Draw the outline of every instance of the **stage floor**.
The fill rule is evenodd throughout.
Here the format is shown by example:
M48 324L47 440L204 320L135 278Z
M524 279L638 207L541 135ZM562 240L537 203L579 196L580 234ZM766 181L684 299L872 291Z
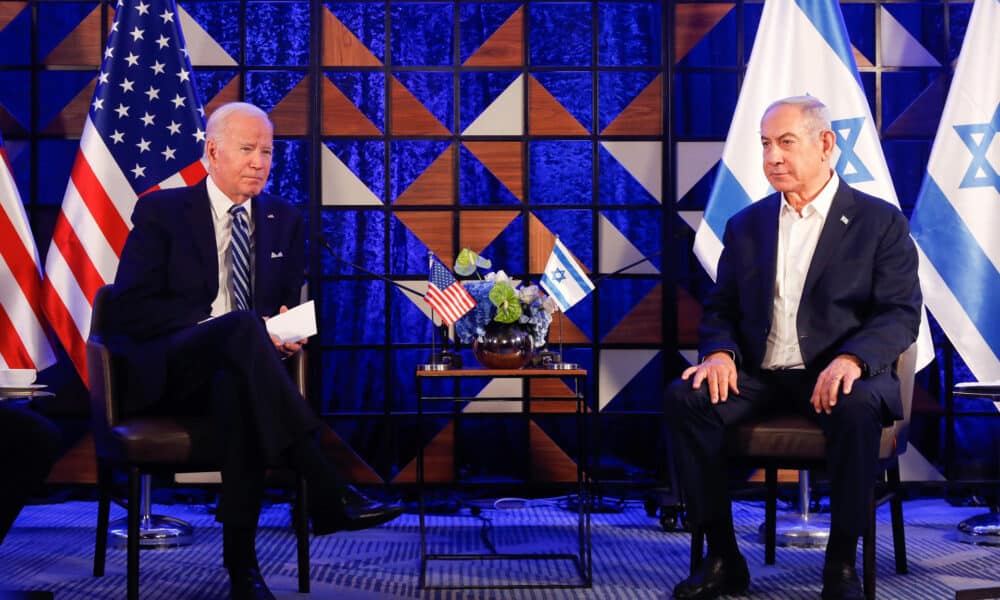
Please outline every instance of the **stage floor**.
M565 598L624 599L669 598L673 585L687 573L689 535L662 532L657 519L649 517L638 501L620 513L593 515L594 583L593 589L537 590L436 591L418 589L419 543L417 515L407 514L382 527L359 532L343 532L311 540L312 594L297 594L294 541L287 504L275 504L264 508L257 546L264 576L277 598L362 598ZM76 501L26 507L0 549L0 589L54 590L56 600L123 598L125 590L125 558L123 550L109 549L106 575L102 578L91 577L97 503ZM974 546L957 541L956 523L985 511L980 508L956 508L936 499L906 501L904 511L910 574L895 575L887 505L878 510L878 599L954 599L956 590L1000 585L1000 547ZM488 552L484 538L500 552L574 552L577 544L576 514L559 508L556 501L537 500L517 509L484 509L479 517L466 514L428 517L431 552ZM227 597L228 583L221 562L221 529L204 505L154 505L154 512L184 518L196 527L195 543L187 547L141 553L141 584L142 599L214 599ZM818 598L823 552L819 549L778 548L776 566L763 565L763 546L756 542L756 530L763 517L763 503L737 502L734 506L737 532L752 573L750 597L781 599ZM557 561L431 562L427 581L434 584L559 583L574 582L575 572ZM122 508L113 505L112 520L126 515Z

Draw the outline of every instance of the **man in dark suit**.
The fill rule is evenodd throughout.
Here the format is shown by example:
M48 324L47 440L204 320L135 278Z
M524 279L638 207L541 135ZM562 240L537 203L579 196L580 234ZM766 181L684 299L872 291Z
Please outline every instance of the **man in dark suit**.
M273 126L266 114L254 105L233 102L216 109L206 126L207 178L193 187L158 191L138 200L132 218L133 228L125 244L109 303L108 333L114 334L113 350L125 359L128 375L125 406L132 413L160 414L209 413L214 417L223 451L221 500L217 518L224 526L224 563L229 571L233 598L273 598L260 575L253 543L264 490L264 466L285 461L302 470L309 484L313 532L319 534L378 525L400 514L399 509L377 504L346 504L339 476L320 451L313 434L321 424L297 390L280 360L301 350L300 342L281 342L266 333L265 319L298 303L304 275L304 233L300 211L262 192L270 171L273 148Z
M878 447L882 424L902 416L899 383L892 364L916 339L921 309L916 253L904 216L892 205L847 186L829 166L835 143L828 109L813 97L794 97L777 101L765 111L761 124L764 172L776 192L734 215L727 224L715 287L705 303L699 334L699 364L689 368L668 388L666 409L682 487L691 521L706 531L709 552L700 569L673 589L675 598L710 598L747 589L750 575L736 542L728 493L724 439L725 429L764 411L783 410L811 415L822 428L827 441L827 460L831 481L831 527L823 576L823 598L863 598L855 565L857 542L867 523L867 504L878 474Z

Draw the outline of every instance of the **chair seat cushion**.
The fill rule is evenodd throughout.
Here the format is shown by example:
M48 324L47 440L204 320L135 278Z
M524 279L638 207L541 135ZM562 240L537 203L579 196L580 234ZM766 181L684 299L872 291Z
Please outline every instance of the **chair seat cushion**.
M804 416L789 414L783 414L759 418L735 427L728 439L730 452L737 456L760 458L786 458L798 460L825 460L825 439L821 428ZM892 457L895 452L895 426L883 427L878 458L885 459Z
M105 457L116 461L153 464L168 463L193 463L185 466L212 466L218 464L220 454L211 419L195 417L157 417L127 418L111 429L114 445L109 449L113 455Z

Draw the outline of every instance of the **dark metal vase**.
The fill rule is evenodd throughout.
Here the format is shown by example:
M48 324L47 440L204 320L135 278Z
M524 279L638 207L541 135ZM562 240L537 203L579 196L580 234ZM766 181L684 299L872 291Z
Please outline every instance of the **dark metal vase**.
M473 352L478 362L486 368L495 369L520 369L530 362L534 353L534 347L532 339L526 327L518 323L507 324L491 321L485 328L485 332L482 340L473 342Z

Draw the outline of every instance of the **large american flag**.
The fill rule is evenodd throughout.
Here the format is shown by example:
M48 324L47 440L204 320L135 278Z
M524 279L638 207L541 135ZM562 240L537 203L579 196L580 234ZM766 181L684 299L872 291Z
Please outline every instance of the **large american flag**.
M93 99L46 260L43 293L45 315L86 383L85 341L89 332L92 300L99 287L113 281L121 252L131 227L130 217L139 195L152 190L193 184L203 178L204 112L193 88L191 64L183 40L175 0L119 0Z
M44 369L55 362L55 356L45 332L41 307L41 277L39 256L13 176L9 158L0 135L0 368L25 368Z
M468 292L441 263L431 257L428 289L424 299L434 310L438 312L444 322L451 325L477 305Z

